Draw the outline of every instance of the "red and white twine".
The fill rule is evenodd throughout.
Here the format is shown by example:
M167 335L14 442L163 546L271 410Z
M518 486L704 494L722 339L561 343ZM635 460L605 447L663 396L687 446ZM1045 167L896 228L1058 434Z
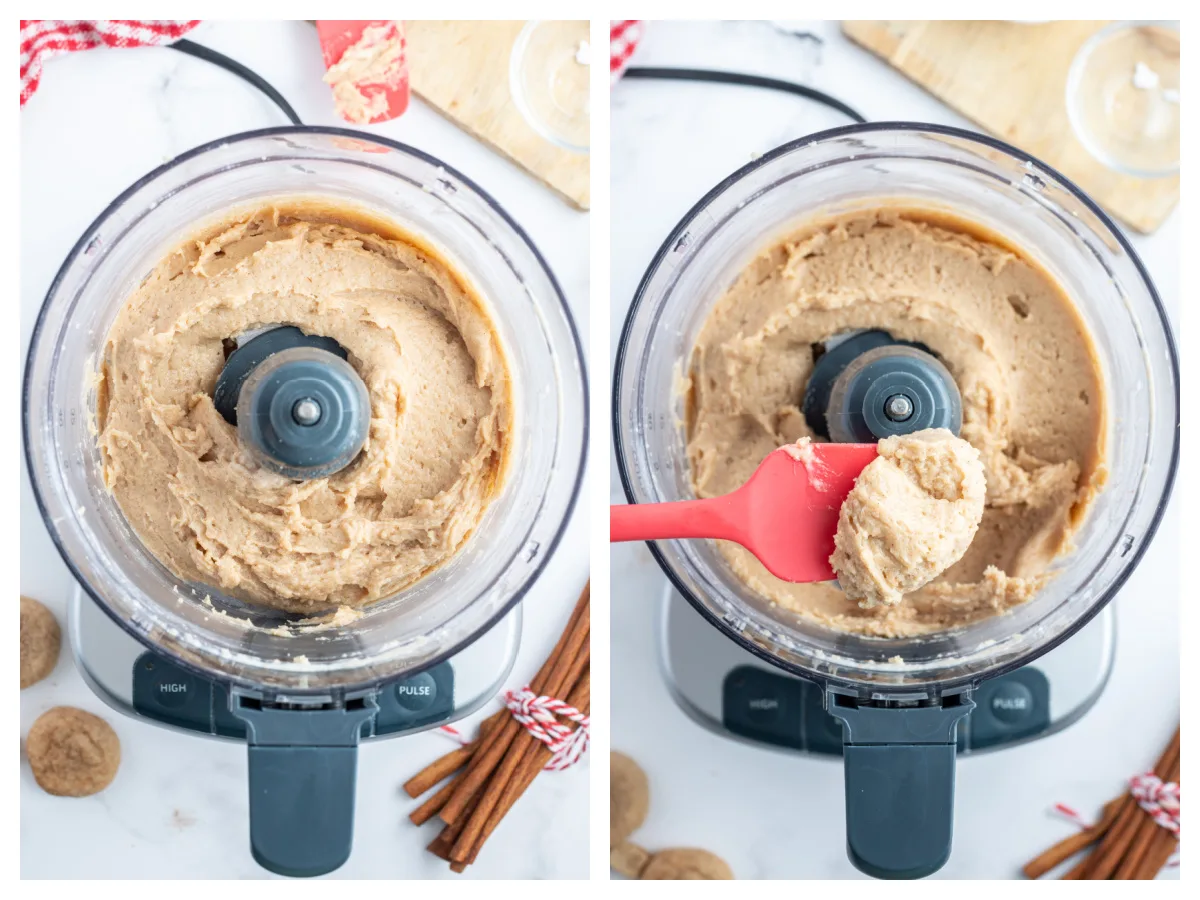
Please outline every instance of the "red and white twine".
M1056 803L1053 807L1054 811L1066 818L1074 824L1081 830L1086 830L1092 828L1096 823L1088 819L1072 807L1062 803Z
M443 725L438 728L441 733L464 746L470 745L473 741L464 735L457 729L450 725Z
M1151 816L1158 825L1173 833L1178 840L1180 833L1180 785L1174 782L1164 782L1151 771L1135 776L1130 780L1130 794L1144 811ZM1062 803L1055 803L1053 810L1071 821L1082 830L1092 828L1096 823L1089 820L1072 807ZM1173 866L1178 864L1177 852L1166 865Z
M544 769L558 772L576 763L587 750L590 738L590 717L563 701L550 697L537 695L527 686L519 690L505 692L505 704L516 720L536 739L546 744L553 753ZM571 728L559 720L575 723L577 728Z
M1142 809L1147 812L1158 825L1170 831L1178 838L1180 834L1180 788L1177 782L1164 782L1151 771L1132 777L1130 784L1130 793Z
M506 691L503 698L506 707L517 721L536 739L546 744L553 753L544 770L561 771L577 763L587 750L590 742L590 717L561 700L537 695L527 686L517 690ZM438 728L442 734L464 746L473 742L453 726L445 725ZM562 721L574 723L577 727L571 728Z

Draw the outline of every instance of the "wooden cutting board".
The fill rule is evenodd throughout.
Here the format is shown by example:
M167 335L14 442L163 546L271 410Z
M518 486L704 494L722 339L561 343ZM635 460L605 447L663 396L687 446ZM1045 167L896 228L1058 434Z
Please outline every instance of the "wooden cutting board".
M514 104L509 88L509 63L512 47L525 22L521 21L405 21L411 91L437 111L535 176L580 209L587 210L590 202L590 157L561 149L539 135L528 124Z
M1074 136L1066 111L1065 88L1068 69L1077 49L1105 23L1093 21L1057 22L1033 25L994 21L861 21L843 23L844 33L966 117L998 137L1017 146L1062 172L1117 218L1141 233L1153 232L1167 217L1179 200L1179 178L1141 179L1113 172L1092 157Z

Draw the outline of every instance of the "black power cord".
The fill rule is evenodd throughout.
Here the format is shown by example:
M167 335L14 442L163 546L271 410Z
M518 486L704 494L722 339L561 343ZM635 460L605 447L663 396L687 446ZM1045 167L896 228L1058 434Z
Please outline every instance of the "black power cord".
M209 48L186 39L180 39L166 46L177 51L220 67L239 77L259 90L273 102L294 125L303 124L293 108L276 89L254 71L232 59Z
M821 91L788 81L761 76L717 70L665 67L629 67L623 74L623 78L637 78L657 80L689 81L736 85L776 90L807 98L840 112L855 122L861 124L867 122L866 118L848 105Z

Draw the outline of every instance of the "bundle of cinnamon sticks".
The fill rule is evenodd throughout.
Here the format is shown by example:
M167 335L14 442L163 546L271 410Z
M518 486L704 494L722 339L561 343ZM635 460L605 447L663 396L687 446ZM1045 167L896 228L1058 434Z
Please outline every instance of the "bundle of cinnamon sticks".
M1156 823L1128 791L1105 805L1100 820L1094 825L1055 845L1026 865L1022 871L1029 879L1039 878L1076 854L1094 847L1062 877L1069 880L1153 880L1178 847L1178 836ZM1154 774L1164 782L1180 783L1180 734L1177 728L1172 740L1154 767Z
M415 799L446 780L445 784L420 805L408 818L418 826L438 816L445 825L427 849L450 864L452 871L461 872L477 858L481 848L504 817L545 766L553 754L546 744L533 737L505 708L482 722L479 735L472 743L444 755L405 783L404 790ZM579 597L569 621L553 651L529 685L533 694L561 699L587 715L590 707L590 581Z

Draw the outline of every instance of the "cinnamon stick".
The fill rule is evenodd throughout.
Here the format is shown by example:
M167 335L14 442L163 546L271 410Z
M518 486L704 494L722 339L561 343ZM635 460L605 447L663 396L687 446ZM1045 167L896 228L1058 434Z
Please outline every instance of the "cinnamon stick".
M518 770L502 790L492 810L469 845L464 845L464 840L467 836L466 831L456 844L451 854L452 859L462 858L469 863L474 863L483 845L498 825L544 768L552 755L552 751L546 744L535 740L530 752L525 755ZM584 673L568 697L567 703L587 715L590 709L590 673Z
M1158 832L1142 864L1134 878L1138 880L1154 880L1178 847L1179 841L1175 835L1166 829L1159 827Z
M1148 813L1144 818L1137 841L1118 870L1115 878L1127 880L1153 880L1174 851L1179 841L1175 835L1158 824ZM1178 782L1180 775L1180 759L1177 754L1174 764L1167 776L1159 776L1166 782Z
M427 846L428 851L439 858L445 861L449 861L449 853L450 847L443 836L446 829L443 829L443 832L438 834Z
M515 738L515 746L499 762L485 792L451 853L451 859L458 861L466 861L486 822L496 808L507 787L531 746L546 747L523 728ZM562 665L548 678L544 690L539 692L552 697L563 696L590 661L590 647L588 641L591 622L584 620L577 625L576 634L564 651Z
M438 814L461 782L464 776L460 773L430 797L408 816L414 825L420 826Z
M1088 880L1105 880L1111 878L1132 841L1140 819L1146 815L1131 795L1126 793L1116 821L1101 840L1099 845L1086 861L1086 866L1081 877ZM1154 768L1155 774L1165 779L1179 759L1180 736L1178 728L1175 735Z
M1144 814L1134 801L1130 798L1123 805L1122 810L1117 820L1089 858L1089 865L1082 877L1087 880L1106 880L1111 878L1125 851L1131 841L1140 819Z
M413 798L417 798L465 765L474 753L479 744L480 739L506 714L506 710L501 709L480 723L480 736L470 743L447 753L419 772L403 785L403 789Z
M469 799L476 794L498 765L504 754L523 727L511 716L489 734L482 737L479 747L468 765L466 775L459 788L442 809L439 817L448 824L454 824L462 815ZM531 690L542 695L551 691L546 687L552 680L561 678L561 674L570 663L567 654L576 655L581 631L583 641L587 640L587 628L590 624L590 580L580 596L567 627L546 662L530 684Z
M1081 880L1085 877L1085 873L1089 866L1089 857L1085 856L1063 876L1062 880Z
M1144 814L1139 821L1130 843L1112 877L1116 880L1134 880L1136 875L1139 871L1157 832L1163 830L1148 814Z
M1122 796L1109 801L1103 808L1100 820L1086 829L1071 835L1053 846L1028 863L1023 868L1023 873L1027 878L1036 880L1099 839L1115 819L1121 807Z
M464 820L452 825L445 825L436 837L428 846L429 852L450 863L450 853L463 828L465 821L465 816ZM465 808L468 816L478 801L478 796L469 799Z
M477 745L477 741L449 752L436 760L404 784L403 789L412 798L417 798L467 764L473 755Z
M409 816L418 825L438 815L446 824L427 846L430 852L449 863L452 871L461 872L475 860L483 843L544 766L552 751L534 737L506 710L500 710L481 724L478 739L440 757L404 784L405 791L416 798L443 781L447 781ZM528 686L535 694L566 698L567 703L587 713L590 705L590 582L584 588L555 647Z
M473 795L503 762L505 755L512 743L523 735L529 739L520 723L510 716L501 727L498 739L487 746L481 745L480 750L472 760L463 784L441 813L442 820L452 825L461 816L468 790ZM585 589L579 614L566 631L554 657L548 673L543 677L536 678L531 687L534 693L555 696L562 692L562 682L582 647L587 644L590 632L590 602Z

